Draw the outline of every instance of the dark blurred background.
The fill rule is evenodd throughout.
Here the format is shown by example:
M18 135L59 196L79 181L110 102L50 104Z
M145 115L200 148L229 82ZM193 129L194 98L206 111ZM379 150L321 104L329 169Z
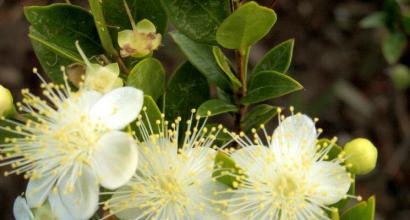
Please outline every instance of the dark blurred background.
M264 53L276 44L293 37L296 41L293 62L290 72L306 89L281 100L281 105L294 105L296 109L320 118L319 126L324 128L326 136L338 136L340 145L355 137L366 137L372 140L379 150L378 168L369 175L359 177L357 181L357 192L365 198L376 193L377 203L376 219L410 220L410 137L409 90L396 90L390 78L391 69L383 57L381 51L381 41L383 30L375 30L363 29L358 25L361 19L375 11L380 10L383 4L383 0L277 0L273 7L278 15L278 22L269 36L253 48L250 62L251 66L260 59ZM12 90L15 99L19 101L20 89L27 87L35 90L39 85L37 79L31 72L33 66L39 67L27 36L28 26L22 11L24 5L42 5L64 1L30 0L19 1L7 0L0 0L0 84ZM0 177L0 219L12 219L12 205L16 196L23 192L26 184L21 177ZM176 65L184 59L182 55L167 36L160 51L156 55L165 65L168 73L172 72ZM408 44L401 61L402 63L410 65ZM270 6L274 0L259 1L262 5ZM75 4L83 4L87 1L70 1Z

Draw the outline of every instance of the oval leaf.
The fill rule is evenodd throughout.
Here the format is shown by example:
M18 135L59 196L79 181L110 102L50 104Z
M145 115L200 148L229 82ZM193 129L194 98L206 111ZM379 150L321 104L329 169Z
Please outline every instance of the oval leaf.
M228 59L218 46L214 46L212 49L214 56L215 59L218 65L230 80L232 84L234 91L235 91L241 87L243 85L242 84L232 71L231 68L230 63Z
M389 64L393 64L397 62L400 58L407 44L406 37L403 33L399 32L389 32L385 37L383 41L382 47L382 51L385 58L388 62Z
M233 182L237 180L236 179L233 175L229 175L229 173L239 174L243 173L240 170L240 169L232 159L225 153L221 151L218 151L215 157L215 169L212 175L212 177L216 178L217 181L231 187L235 187L234 186ZM224 172L225 171L229 171L227 174L223 174Z
M101 54L104 52L101 46L97 31L94 22L92 15L87 11L80 7L66 4L54 4L47 6L31 6L24 9L25 16L31 25L29 35L33 45L36 54L43 68L53 81L59 83L63 83L63 77L59 67L67 65L74 62L81 63L83 62L79 55L74 42L78 40L83 50L88 57Z
M215 36L217 29L222 22L229 14L229 0L161 0L161 2L168 15L177 29L177 30L196 41L207 43L216 44Z
M150 124L152 129L154 133L157 133L159 128L156 126L156 121L161 119L161 112L157 105L151 96L145 95L144 96L144 101L143 110L141 111L142 121L148 128L148 124ZM138 137L141 141L143 136L137 127L135 123L131 123L131 129L136 132L137 137Z
M264 37L268 33L275 23L277 19L276 14L273 10L265 7L261 6L254 2L250 2L243 5L237 10L228 17L224 21L218 29L216 34L216 38L219 44L226 48L233 49L239 49L244 50Z
M178 32L171 33L171 35L174 40L178 45L191 63L205 76L212 82L216 84L219 87L226 90L230 89L231 87L230 83L225 74L219 67L214 57L211 46L204 44L197 43L186 36Z
M264 124L270 120L276 115L277 115L277 108L266 104L261 104L259 105L254 107L253 109L246 113L241 123L244 131L247 132L251 131L252 128L259 128L260 125Z
M248 94L241 100L243 104L251 104L260 102L279 97L304 88L299 83L287 75L272 71L263 71L252 75L249 81L249 87Z
M343 213L342 217L341 215L341 220L358 220L356 219L365 220L374 220L375 210L375 197L373 196L369 198L367 202L364 201L357 204Z
M266 70L271 70L283 73L287 72L291 62L292 58L294 44L294 40L292 39L281 43L270 50L255 67L254 66L253 73L255 73L260 72Z
M143 90L145 94L151 96L155 101L163 94L165 85L165 71L161 63L157 59L153 58L146 58L138 63L135 67L131 70L127 80L127 85Z
M165 109L166 118L172 122L176 117L180 116L183 122L189 118L191 114L191 109L197 108L205 101L209 99L209 86L205 77L190 63L186 62L176 70L176 71L172 76L169 82L166 94ZM181 125L185 125L185 123L181 123ZM181 130L185 130L182 127Z
M202 105L198 108L197 115L201 117L211 116L218 115L223 113L232 112L236 112L238 111L238 107L236 106L219 99L213 99L205 102L201 104Z

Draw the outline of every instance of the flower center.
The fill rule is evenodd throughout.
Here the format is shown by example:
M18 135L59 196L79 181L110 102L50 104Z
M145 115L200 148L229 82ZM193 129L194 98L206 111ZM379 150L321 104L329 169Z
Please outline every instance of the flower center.
M276 186L277 193L285 197L290 197L294 196L298 188L298 187L294 179L290 177L285 175L281 175L277 181Z

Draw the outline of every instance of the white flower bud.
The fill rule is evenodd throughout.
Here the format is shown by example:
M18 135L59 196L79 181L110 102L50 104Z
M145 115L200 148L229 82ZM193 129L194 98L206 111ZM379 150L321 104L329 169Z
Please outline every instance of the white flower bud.
M347 157L346 162L347 164L351 164L351 171L356 174L361 175L366 174L370 172L375 168L377 160L377 148L368 140L364 138L358 138L349 142L343 147Z

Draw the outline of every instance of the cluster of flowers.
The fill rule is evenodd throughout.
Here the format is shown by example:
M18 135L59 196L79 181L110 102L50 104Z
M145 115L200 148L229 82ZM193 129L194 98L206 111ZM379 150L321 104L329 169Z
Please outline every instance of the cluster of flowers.
M347 197L352 178L345 168L343 154L329 161L327 156L333 144L317 145L317 138L321 131L315 128L315 122L306 115L294 114L286 118L279 111L279 125L271 136L263 128L264 136L260 138L255 131L252 139L242 133L236 134L223 128L205 126L207 121L195 117L193 112L190 120L185 123L184 140L179 140L181 119L169 122L162 118L151 124L143 104L143 92L134 88L122 86L117 65L101 66L87 63L87 71L78 91L72 91L65 76L65 86L48 83L34 70L42 81L44 100L26 90L22 90L23 100L17 106L26 119L22 121L1 118L11 126L2 126L0 129L12 134L1 146L0 166L11 165L12 169L4 175L23 174L29 181L24 197L17 197L13 210L17 219L46 219L79 220L92 218L101 204L105 218L114 215L122 219L329 219L326 211L331 210L331 205ZM228 133L241 149L235 150L215 145L216 137L222 132ZM236 164L236 169L231 169L215 164L215 156L219 150L229 154ZM216 173L235 178L231 186L221 184ZM96 83L99 76L109 76L111 84ZM136 129L126 129L134 121Z

